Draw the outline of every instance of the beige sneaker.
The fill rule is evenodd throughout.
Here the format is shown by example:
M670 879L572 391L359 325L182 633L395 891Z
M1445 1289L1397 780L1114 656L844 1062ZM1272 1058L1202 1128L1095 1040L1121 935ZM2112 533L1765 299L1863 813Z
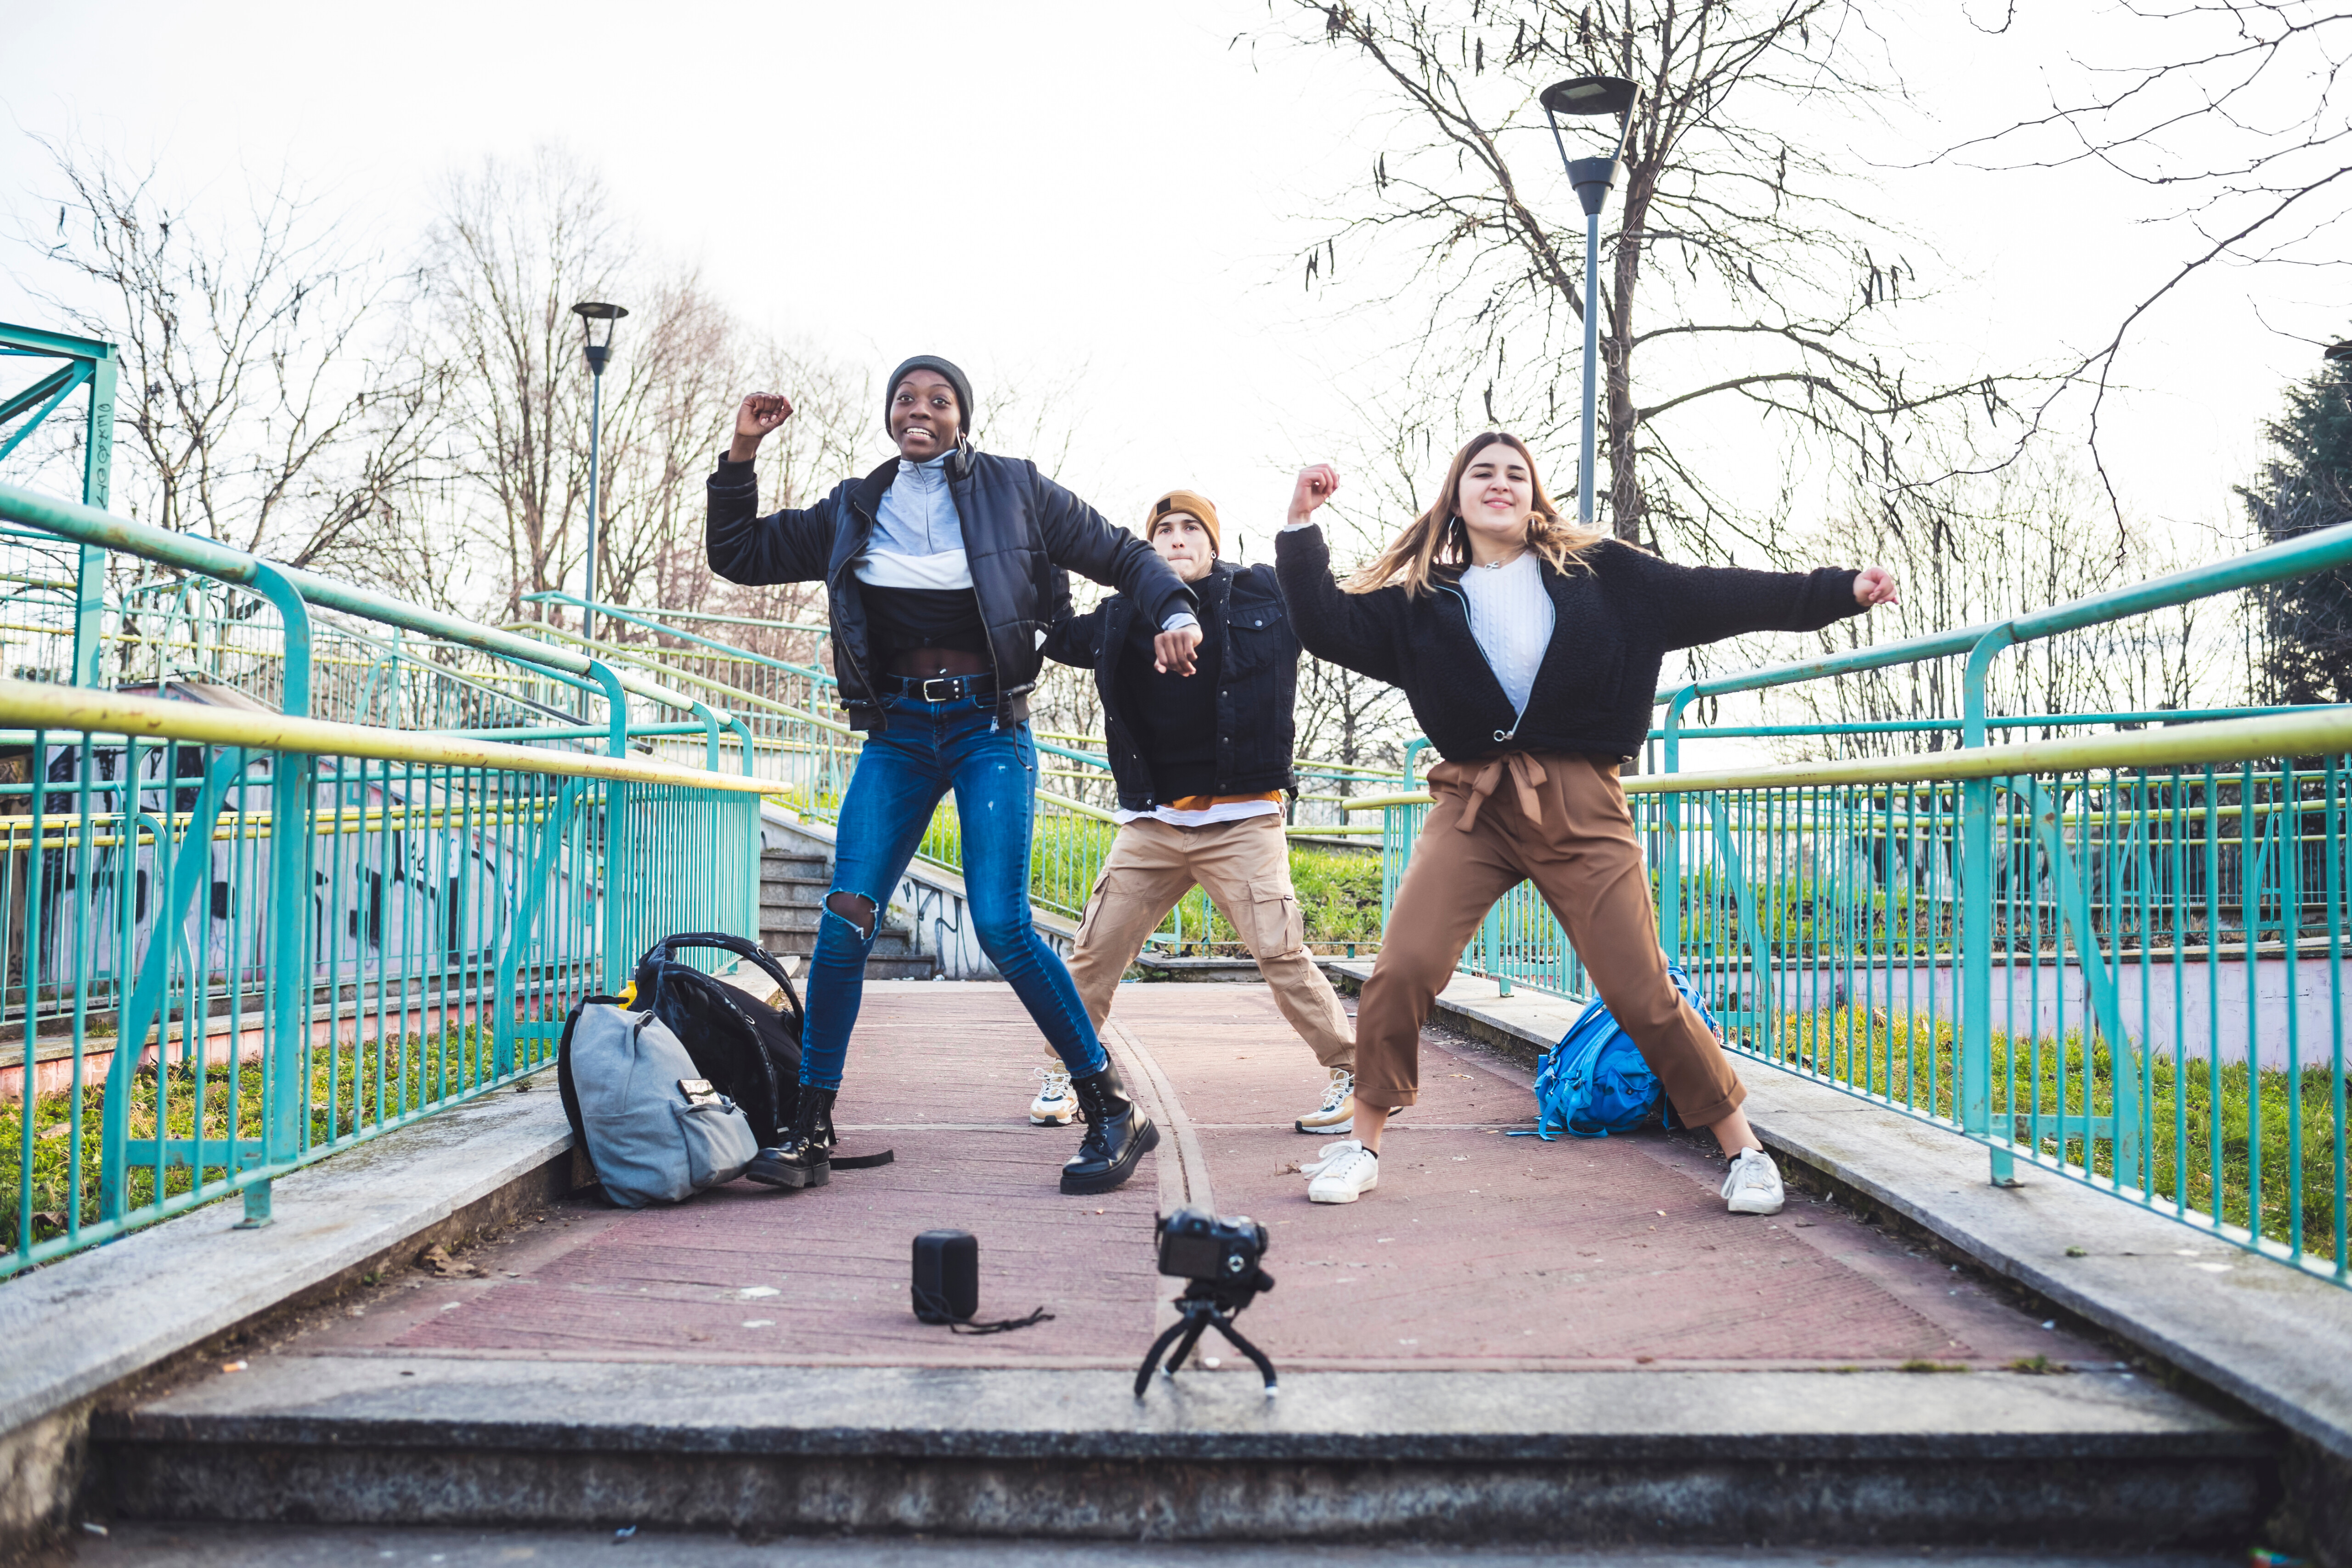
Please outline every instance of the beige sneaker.
M1353 1076L1350 1068L1334 1068L1329 1069L1329 1075L1321 1103L1317 1110L1297 1120L1293 1125L1299 1133L1319 1135L1345 1135L1352 1131L1353 1102Z
M1058 1066L1036 1068L1035 1075L1042 1085L1029 1110L1029 1120L1033 1126L1067 1126L1076 1113L1077 1103L1067 1068Z

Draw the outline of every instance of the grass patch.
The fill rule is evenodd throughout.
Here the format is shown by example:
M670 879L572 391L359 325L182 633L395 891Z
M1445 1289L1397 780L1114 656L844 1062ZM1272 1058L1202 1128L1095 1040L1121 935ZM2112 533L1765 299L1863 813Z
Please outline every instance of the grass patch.
M492 1079L492 1037L467 1026L386 1041L312 1052L309 1066L308 1147L400 1119L484 1085ZM80 1225L95 1224L100 1217L103 1081L81 1089L78 1134L70 1089L40 1096L34 1103L28 1130L21 1100L0 1104L0 1245L13 1253L26 1237L36 1244L67 1234L68 1216L78 1210ZM193 1139L222 1140L219 1151L208 1151L205 1179L216 1184L226 1173L226 1139L261 1137L265 1095L261 1061L181 1065L158 1074L150 1068L134 1076L128 1130L131 1139L157 1138L159 1097L163 1139ZM151 1163L126 1172L125 1213L194 1191L198 1173L184 1164L164 1168L160 1194ZM518 1053L528 1058L530 1042L518 1042Z
M2141 1184L2156 1197L2322 1258L2336 1258L2344 1196L2338 1183L2348 1155L2341 1091L2327 1068L2252 1071L2245 1063L2184 1062L2132 1049L2125 1054L2126 1083L2137 1079L2142 1119L2138 1135L2125 1145L2138 1155ZM1790 1017L1775 1041L1749 1042L1758 1054L1947 1118L1957 1118L1958 1057L1951 1021L1849 1006ZM2109 1133L2085 1140L2078 1119L2115 1117L2116 1055L2102 1038L2087 1046L2079 1028L2063 1037L1991 1037L1991 1096L1996 1122L2045 1155L2114 1179L2117 1146Z
M1293 844L1289 853L1290 869L1300 904L1307 942L1313 947L1379 942L1382 927L1381 861L1378 855L1329 847ZM1038 816L1033 829L1030 896L1036 906L1074 920L1081 914L1118 831L1116 825L1057 812ZM1198 888L1187 894L1160 931L1183 937L1182 953L1192 956L1244 953L1234 928ZM950 868L961 867L961 832L951 802L942 802L918 850L922 858Z

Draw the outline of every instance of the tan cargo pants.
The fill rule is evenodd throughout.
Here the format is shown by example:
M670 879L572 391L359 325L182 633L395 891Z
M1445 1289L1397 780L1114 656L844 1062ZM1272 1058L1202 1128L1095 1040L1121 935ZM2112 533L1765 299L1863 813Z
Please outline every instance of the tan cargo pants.
M1122 826L1085 909L1069 972L1090 1018L1099 1032L1119 980L1150 933L1196 883L1224 914L1265 975L1278 1008L1327 1068L1352 1066L1355 1049L1353 1033L1333 989L1303 945L1303 923L1289 870L1287 843L1279 816L1266 815L1189 828L1145 817Z
M1517 752L1482 764L1439 763L1428 777L1434 800L1391 909L1373 972L1365 984L1358 1013L1358 1098L1367 1105L1407 1106L1417 1100L1419 1031L1489 909L1521 879L1529 879L1565 930L1599 994L1660 1079L1679 1119L1695 1127L1710 1126L1738 1107L1746 1095L1718 1041L1675 990L1661 952L1651 889L1613 759L1579 754Z

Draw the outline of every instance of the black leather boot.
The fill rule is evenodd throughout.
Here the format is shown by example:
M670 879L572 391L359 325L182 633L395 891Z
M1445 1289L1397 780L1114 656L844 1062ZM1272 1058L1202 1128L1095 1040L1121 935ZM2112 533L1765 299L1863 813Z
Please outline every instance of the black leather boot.
M780 1145L761 1150L742 1173L747 1179L768 1185L793 1189L828 1185L835 1138L831 1113L838 1090L816 1089L803 1085L800 1088L794 1121Z
M1073 1076L1071 1083L1087 1128L1078 1153L1063 1166L1059 1188L1065 1194L1094 1194L1112 1191L1127 1183L1142 1155L1156 1147L1160 1138L1156 1127L1127 1096L1116 1065L1107 1064L1102 1072L1082 1077Z

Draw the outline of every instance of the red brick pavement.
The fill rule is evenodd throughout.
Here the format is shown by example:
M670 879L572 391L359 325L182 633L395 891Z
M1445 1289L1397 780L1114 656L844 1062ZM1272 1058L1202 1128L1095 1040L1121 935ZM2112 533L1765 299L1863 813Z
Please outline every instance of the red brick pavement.
M1549 1142L1503 1135L1534 1114L1524 1072L1458 1043L1425 1039L1422 1102L1391 1124L1381 1187L1351 1206L1309 1205L1294 1163L1323 1146L1288 1125L1313 1103L1321 1072L1256 984L1125 985L1113 1018L1159 1062L1200 1142L1219 1210L1252 1214L1273 1230L1267 1266L1280 1282L1241 1321L1286 1367L1882 1366L1915 1359L1996 1365L2022 1355L2098 1360L2095 1347L2041 1328L1964 1275L1830 1207L1797 1199L1775 1219L1727 1216L1716 1193L1722 1164L1691 1138L1653 1135ZM303 1342L315 1352L911 1365L1129 1365L1142 1352L1175 1286L1150 1268L1157 1162L1176 1157L1171 1137L1122 1192L1083 1201L1059 1195L1055 1176L1078 1132L1025 1125L1038 1038L1007 988L992 984L874 985L856 1035L840 1114L847 1143L895 1146L894 1165L837 1173L827 1189L782 1194L739 1183L676 1207L622 1213L574 1202L471 1255L484 1279L393 1280L356 1316ZM910 1237L940 1225L972 1230L981 1240L982 1318L1018 1315L1042 1304L1056 1321L1012 1334L968 1337L916 1322L907 1305Z

